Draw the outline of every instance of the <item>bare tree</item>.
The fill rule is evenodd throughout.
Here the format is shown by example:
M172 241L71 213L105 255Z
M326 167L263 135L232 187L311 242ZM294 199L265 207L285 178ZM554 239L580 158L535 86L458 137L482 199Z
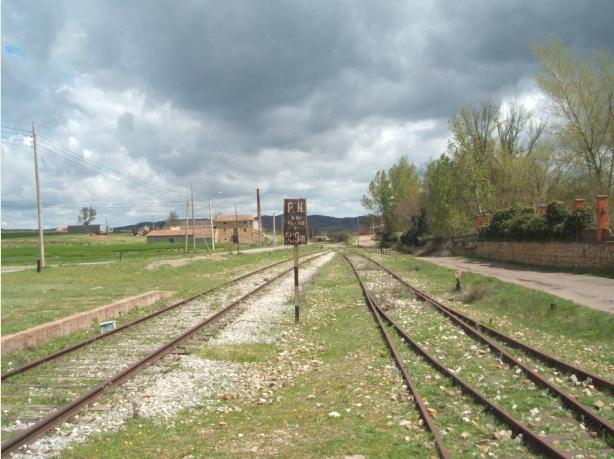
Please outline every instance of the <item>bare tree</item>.
M83 224L87 226L88 225L96 219L96 215L97 215L96 211L93 207L89 206L91 207L82 207L79 212L78 218L78 222Z
M614 64L611 54L604 52L596 53L584 60L575 60L571 50L566 48L559 42L554 42L544 45L535 45L533 49L544 71L536 77L538 84L551 100L554 114L560 119L558 130L559 141L566 153L567 160L583 168L590 175L594 192L610 194L612 190L614 174Z

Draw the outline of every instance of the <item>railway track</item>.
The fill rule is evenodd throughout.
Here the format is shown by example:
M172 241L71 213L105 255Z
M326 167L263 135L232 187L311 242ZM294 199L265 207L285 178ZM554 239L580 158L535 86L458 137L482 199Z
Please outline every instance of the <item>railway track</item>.
M352 255L348 259L361 284L366 300L376 319L402 374L417 376L417 380L407 384L413 392L419 389L428 396L432 419L428 420L419 403L420 397L413 394L425 423L432 432L442 457L448 457L446 446L467 454L473 445L495 444L499 455L518 456L517 445L523 444L530 448L522 456L537 452L549 457L571 458L614 457L614 433L610 411L604 409L604 415L578 401L578 395L567 389L585 386L605 400L611 400L611 382L539 351L502 334L496 340L482 333L483 328L471 325L470 319L442 305L410 285L399 276L368 257ZM407 302L408 293L424 301L420 303ZM472 404L481 404L488 413L480 413ZM563 379L558 377L564 372L574 374L573 378ZM511 349L523 352L522 357L513 355ZM580 383L578 376L591 379ZM461 388L460 392L453 390L450 384ZM394 344L395 337L401 346L397 349ZM490 329L491 336L500 332ZM494 415L497 422L487 420ZM508 430L499 430L502 424ZM433 412L438 414L433 422ZM440 443L437 438L447 440Z
M240 313L239 305L288 273L292 272L293 268L282 269L281 265L291 260L284 260L259 269L195 296L176 303L116 329L112 332L89 339L56 353L2 375L2 430L3 442L0 449L3 457L42 436L59 423L68 419L107 390L130 378L140 370L172 352L190 338L206 340ZM327 252L304 257L302 265L326 254ZM223 289L230 285L235 285L231 292Z

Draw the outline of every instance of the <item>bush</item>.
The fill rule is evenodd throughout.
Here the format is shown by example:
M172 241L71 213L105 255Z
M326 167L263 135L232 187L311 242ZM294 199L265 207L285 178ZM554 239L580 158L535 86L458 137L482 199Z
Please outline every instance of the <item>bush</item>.
M540 240L576 240L582 231L592 226L594 222L592 210L588 207L571 211L562 202L552 202L547 206L546 215L536 214L533 209L513 207L496 212L490 222L480 233L480 238L484 240L535 241Z
M419 237L425 235L428 228L425 208L422 208L420 214L416 216L411 216L411 225L410 229L401 236L400 240L403 244L410 245L420 245Z
M350 233L346 231L337 231L339 232L335 232L329 233L329 238L334 242L346 242L348 241L350 237Z
M595 223L594 218L594 213L590 207L581 208L572 210L567 217L564 223L563 233L566 237L574 239L585 229L592 227Z
M383 247L387 248L391 247L398 242L398 238L396 233L395 232L386 230L387 231L384 231L381 237L380 243L381 247Z

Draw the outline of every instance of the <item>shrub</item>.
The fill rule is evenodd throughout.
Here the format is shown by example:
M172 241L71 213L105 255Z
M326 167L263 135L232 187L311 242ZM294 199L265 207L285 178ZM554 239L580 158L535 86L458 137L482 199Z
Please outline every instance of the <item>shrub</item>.
M350 233L346 231L337 231L339 232L335 232L329 233L329 238L334 242L346 242L348 241L350 237Z
M514 207L496 212L490 222L480 233L480 238L484 240L500 240L525 241L553 239L558 240L572 240L577 239L582 230L589 228L594 224L593 211L588 207L571 211L562 202L552 202L547 206L546 215L535 214L532 209Z
M595 225L593 210L589 207L573 209L568 215L564 223L563 233L568 239L576 239L583 230Z
M403 244L412 245L419 245L420 243L419 237L425 235L428 228L425 208L422 208L420 214L416 216L411 216L410 220L411 222L411 227L401 236L400 240Z
M474 302L492 294L493 292L492 287L480 284L477 284L473 286L462 295L461 300L466 304L470 304Z
M546 211L546 221L549 227L554 228L564 223L570 213L566 205L562 202L558 201L555 201L548 204Z

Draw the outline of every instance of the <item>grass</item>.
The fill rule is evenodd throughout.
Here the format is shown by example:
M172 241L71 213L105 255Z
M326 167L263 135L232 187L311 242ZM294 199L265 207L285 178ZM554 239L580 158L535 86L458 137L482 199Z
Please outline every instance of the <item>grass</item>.
M614 278L614 269L602 268L576 268L554 267L541 266L518 262L511 263L498 260L487 259L473 255L463 255L463 257L471 260L485 262L497 262L505 264L511 264L520 266L532 270L540 272L554 272L558 273L562 272L581 275L584 274L610 278Z
M611 344L612 333L614 329L614 315L588 308L544 292L504 282L494 278L464 271L462 278L463 292L468 292L475 288L488 293L472 301L472 308L490 313L493 317L504 316L523 328L530 328L550 333L564 335L571 338ZM410 281L415 279L424 286L427 293L435 291L435 295L456 300L454 289L455 285L454 270L446 268L408 256L377 256L372 256ZM556 303L557 307L554 314L550 308L550 303Z
M165 243L147 244L145 237L122 234L111 234L107 236L60 234L50 234L45 236L45 257L47 265L69 264L141 259L162 256L186 256L183 243ZM16 237L11 233L4 233L2 237L2 265L35 265L39 256L38 237ZM236 250L236 244L216 244L216 252L226 252ZM241 244L241 249L256 248L259 243ZM208 247L203 243L198 243L197 248L201 253L207 251Z
M367 457L435 457L431 436L419 427L416 411L410 402L399 402L406 393L361 295L360 290L347 266L338 258L324 267L302 296L302 320L298 326L286 328L287 339L270 344L246 344L230 346L201 345L193 354L205 358L274 369L288 365L293 368L301 368L315 361L322 362L317 368L298 374L287 387L280 387L275 402L262 405L248 399L224 400L222 394L163 422L139 418L129 419L121 431L96 434L83 443L63 452L62 457L74 458L209 457L250 457L255 456L304 457L340 457L359 453ZM485 322L491 317L497 327L524 331L526 337L550 347L567 360L580 358L582 362L601 360L606 366L614 361L611 334L614 325L610 315L555 298L559 306L553 314L549 307L553 296L475 274L463 274L463 285L466 290L478 285L489 287L484 295L465 308ZM421 288L461 308L454 291L454 271L408 257L391 255L376 257ZM462 431L460 421L452 419L448 423L455 428L450 438L455 439ZM411 430L398 426L401 419L410 421ZM290 361L280 360L283 351L293 355ZM292 321L292 309L289 303L286 321ZM438 407L439 416L447 416L445 406ZM335 419L327 415L336 410L341 416ZM432 388L452 386L439 381ZM485 434L490 427L485 425L480 428ZM229 406L241 409L227 412ZM466 444L463 451L469 451L471 445Z
M44 270L40 273L30 270L2 275L2 334L13 333L46 322L109 303L115 300L153 290L167 290L176 292L175 298L188 296L200 292L231 278L244 267L250 265L267 264L292 256L289 250L236 255L222 254L212 259L199 260L181 267L162 266L156 269L147 269L151 260L127 260L120 263L93 265L68 265ZM317 249L321 246L310 246L302 249L300 253L307 253Z
M592 309L544 292L504 282L494 278L473 273L465 272L462 277L463 290L459 293L454 291L455 285L454 270L443 267L405 255L396 255L383 256L375 255L374 258L401 275L415 286L452 307L507 334L512 334L520 340L533 345L566 361L574 362L605 376L614 377L614 314ZM463 301L465 295L473 296L471 305ZM550 307L551 303L557 304L555 310ZM478 290L481 295L473 295Z
M429 434L417 427L410 432L399 425L399 419L407 419L417 426L417 416L410 402L398 402L396 397L405 393L387 352L362 299L360 291L346 265L338 258L324 267L303 297L302 321L298 327L288 329L288 339L271 345L253 344L217 348L208 344L198 351L198 355L235 362L256 362L277 368L285 363L276 358L283 349L294 357L287 364L294 368L300 368L317 360L321 365L294 378L290 385L275 392L278 397L275 402L262 405L249 400L213 400L211 404L185 410L171 421L160 423L144 419L131 419L120 432L100 434L64 453L62 457L81 458L184 457L190 455L197 457L341 457L352 454L361 454L370 457L431 457L435 453ZM229 405L241 409L228 412L220 408ZM341 414L338 418L327 416L333 410ZM286 319L291 321L292 311L290 306Z
M254 344L217 345L205 345L194 354L202 359L215 360L222 360L241 363L256 362L271 360L276 354L279 348L275 345L266 343L258 343Z

